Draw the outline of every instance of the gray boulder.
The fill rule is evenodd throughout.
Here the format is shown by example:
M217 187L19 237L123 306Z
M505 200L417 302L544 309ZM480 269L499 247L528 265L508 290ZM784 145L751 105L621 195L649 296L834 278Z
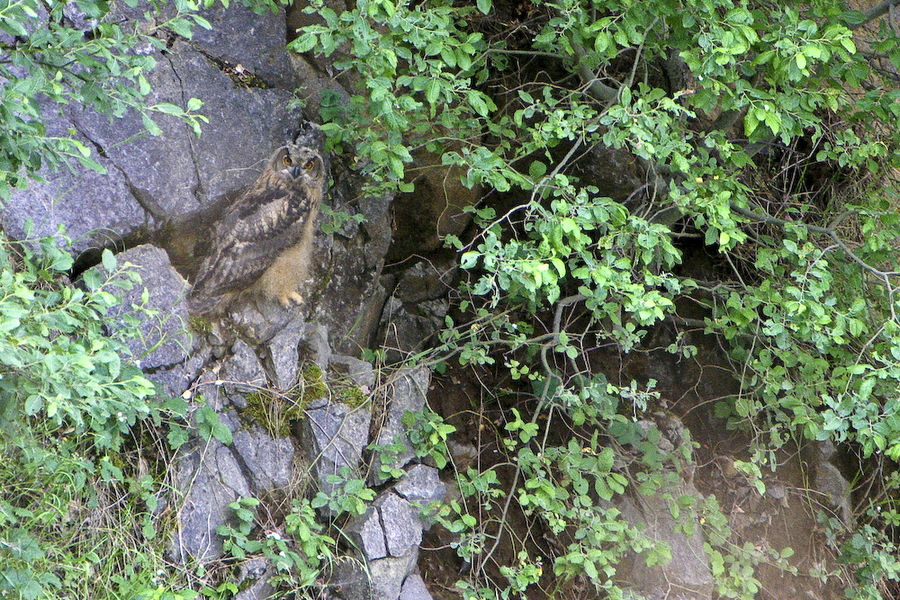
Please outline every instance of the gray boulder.
M815 477L813 487L816 491L821 493L830 507L837 510L842 521L849 527L853 526L854 522L850 495L852 487L837 467L826 460L822 461L815 465Z
M255 557L239 563L238 579L241 590L234 598L238 600L267 600L275 591L269 581L271 577L275 572L275 568L266 557Z
M163 393L173 397L186 395L196 381L198 373L202 371L203 367L208 364L212 357L212 353L210 347L195 340L194 349L186 361L180 364L159 368L147 374L148 378L161 386Z
M267 384L266 373L255 352L247 343L241 340L237 340L232 347L230 356L223 362L217 377L225 396L237 408L246 408L245 394L256 392Z
M215 531L222 525L231 522L232 512L228 505L241 497L250 496L251 489L238 461L230 450L216 440L212 438L208 443L196 441L189 452L177 460L175 478L177 491L183 495L183 502L178 513L178 528L173 541L172 553L179 562L184 563L192 559L203 561L214 560L222 555L222 541Z
M386 600L395 600L399 599L403 583L406 579L416 568L419 548L415 547L407 554L401 557L390 557L374 561L369 566L371 580L370 583L371 597Z
M298 382L299 372L299 345L305 339L307 328L302 318L297 316L281 329L266 345L266 360L274 387L281 392L287 392Z
M303 360L315 363L323 373L327 372L332 353L329 341L329 333L327 327L314 323L310 323L305 330L303 339L300 341L299 352Z
M390 211L391 197L356 199L363 181L340 165L334 165L334 185L331 191L331 208L336 211L362 215L366 220L361 224L351 223L347 228L328 236L319 234L316 240L312 259L311 278L320 284L311 294L312 315L308 319L329 328L334 352L350 355L358 354L360 348L369 347L377 329L384 298L380 292L379 279L391 238Z
M402 273L395 288L394 295L401 303L417 303L442 297L450 290L457 270L455 258L451 260L439 259L418 262Z
M104 169L105 174L77 164L71 165L72 171L61 169L54 172L46 168L39 172L44 182L30 181L26 190L12 190L10 198L3 206L0 225L11 239L26 239L26 221L32 221L32 236L41 237L57 234L59 224L65 226L66 234L72 241L69 251L76 255L89 248L106 246L128 233L138 230L147 224L147 215L130 191L127 180L109 159L94 153L93 159ZM41 106L48 136L67 137L75 127L69 118L55 114L57 108L45 102ZM87 138L76 133L73 137L90 149L91 143Z
M387 557L387 551L384 532L379 512L376 507L371 506L362 514L352 520L345 529L351 539L365 558L367 562L373 560Z
M391 458L390 467L394 469L400 469L410 462L415 456L406 434L402 419L406 411L420 412L425 407L425 399L430 381L430 371L425 367L399 371L393 383L393 389L387 406L384 424L376 436L375 445L384 446L400 443L405 449ZM373 455L372 468L369 479L372 484L383 483L388 478L382 471L382 456L377 452Z
M434 502L441 502L446 495L446 486L439 478L437 468L419 464L409 468L406 473L393 488L396 493L413 504L418 504L423 508Z
M190 353L192 342L188 327L188 314L184 300L188 287L187 283L170 265L168 257L161 249L148 245L140 245L116 256L119 269L131 265L141 279L141 283L122 293L122 302L111 311L112 329L119 329L113 324L127 315L137 316L140 321L140 337L128 340L127 346L142 368L154 369L183 363ZM148 301L144 307L141 297L145 289L148 295ZM135 311L142 308L156 313L148 315ZM117 279L126 279L120 275Z
M385 305L379 325L378 340L387 351L388 361L399 361L411 354L426 347L432 337L443 325L449 306L446 300L440 299L404 304L395 296L391 296Z
M421 577L418 573L413 573L407 577L403 583L399 598L399 600L432 600L432 597L428 591Z
M248 476L251 486L256 493L278 488L286 488L291 481L292 467L295 456L295 447L290 437L273 437L260 426L251 425L236 431L233 436L233 449Z
M387 492L376 498L376 504L383 526L386 548L389 555L395 557L403 557L413 549L417 549L422 540L422 523L416 512L406 500L391 492Z
M247 71L258 78L267 86L292 90L299 84L299 80L291 66L286 47L286 21L284 8L279 5L275 11L266 10L258 14L241 3L235 2L226 7L218 3L201 11L201 15L209 21L212 26L209 30L198 27L194 29L191 43L207 55L236 69L236 78L240 78Z
M157 57L157 67L148 78L153 88L147 103L168 102L183 106L185 100L196 96L205 102L201 111L210 120L199 139L176 117L161 115L153 117L163 133L155 138L145 132L140 116L132 111L113 121L92 111L73 108L73 120L80 131L113 162L124 176L134 196L155 219L164 220L188 214L252 183L272 151L289 139L301 116L287 109L291 94L283 89L250 89L237 86L214 62L185 44L177 43L170 54Z
M336 597L342 600L398 600L404 583L415 570L418 556L417 548L402 557L388 557L372 561L368 564L366 569L356 562L342 561L335 570L330 586Z
M362 458L362 450L367 445L371 414L366 410L352 409L344 404L321 398L313 401L306 411L306 418L302 424L302 434L303 446L308 456L317 457L311 469L321 491L330 496L337 489L337 485L325 481L329 475L339 475L342 468L347 467L353 473L360 466Z
M336 354L331 356L328 363L329 367L336 375L347 379L355 385L364 390L370 390L374 388L376 380L376 376L373 368L371 364L365 361L348 356Z
M128 290L117 290L122 296L122 303L109 311L107 326L110 331L124 331L124 321L137 319L138 335L126 340L126 345L139 366L146 371L149 378L159 384L164 392L173 396L179 395L188 389L209 356L208 347L195 343L188 329L188 314L184 299L188 285L170 265L166 252L149 245L141 245L116 256L118 268L128 266L140 276L141 282ZM114 280L127 280L126 275L116 275ZM146 304L141 300L145 289L148 295Z
M635 557L619 566L618 575L635 586L640 593L653 597L668 597L674 600L712 600L714 591L714 581L710 570L708 556L703 549L704 540L698 523L693 524L694 535L688 537L678 530L678 524L670 514L668 496L661 491L649 496L640 495L636 500L626 495L619 506L622 518L630 523L643 529L644 535L653 540L667 544L671 550L671 559L667 564L648 568L641 558ZM667 490L674 499L684 495L702 498L698 490L691 483L681 482L678 489ZM666 596L666 590L672 590L671 595Z

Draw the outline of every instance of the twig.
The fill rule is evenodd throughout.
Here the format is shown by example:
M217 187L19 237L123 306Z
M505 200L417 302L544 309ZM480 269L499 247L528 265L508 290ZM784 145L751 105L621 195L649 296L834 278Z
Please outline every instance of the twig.
M557 303L553 324L553 339L543 344L541 350L541 361L545 370L545 383L537 406L531 418L530 423L535 424L546 403L552 378L552 374L547 357L548 350L553 343L558 341L563 308L586 299L585 295L577 294L563 299ZM521 465L516 463L513 481L507 494L503 509L499 519L498 529L491 549L487 552L482 560L482 564L487 562L499 546L510 506L516 491L521 474Z

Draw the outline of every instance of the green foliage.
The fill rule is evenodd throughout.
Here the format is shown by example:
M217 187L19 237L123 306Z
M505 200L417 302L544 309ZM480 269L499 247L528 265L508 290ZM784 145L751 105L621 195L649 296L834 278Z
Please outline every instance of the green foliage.
M406 411L400 421L405 426L407 436L412 445L417 457L422 458L429 457L439 469L443 469L446 465L450 454L447 444L448 437L456 431L455 427L444 422L441 416L427 408L417 413Z
M194 412L194 417L198 433L201 438L208 441L213 438L217 439L221 443L225 445L230 445L233 440L231 431L228 426L220 421L218 413L209 405L204 403Z
M30 240L15 249L5 242L0 247L0 425L0 444L0 595L13 598L134 597L156 585L151 580L162 565L157 509L162 484L151 475L136 468L127 446L144 431L165 424L175 427L186 418L187 408L183 400L158 400L153 384L130 362L123 339L134 332L125 324L109 337L107 312L119 303L115 293L140 283L136 275L106 252L102 259L107 272L86 271L82 287L63 286L60 281L73 262L57 238ZM42 249L36 256L33 245Z
M39 257L25 244L22 248L22 268L16 271L11 268L11 248L5 240L0 240L0 316L2 320L0 344L0 393L4 406L0 414L3 426L14 428L24 423L24 419L45 419L48 425L60 429L70 428L74 435L88 437L98 449L118 449L126 433L138 422L154 414L155 388L136 367L123 360L125 331L117 333L118 339L105 337L104 322L107 311L120 302L114 293L140 283L139 277L124 266L105 279L95 270L84 275L85 289L56 285L56 278L64 275L72 265L72 257L63 249L57 248L57 238L45 238L39 241L42 253Z
M270 584L286 593L300 593L312 587L326 566L333 560L336 547L335 540L323 533L324 526L317 521L315 510L307 499L293 500L291 511L286 515L284 523L284 536L271 531L262 539L252 538L255 518L253 509L261 503L256 498L242 498L230 505L238 522L236 527L222 525L217 532L224 537L224 549L233 557L243 562L251 556L265 556L275 568L275 575L268 580ZM226 592L234 594L238 589L218 589L207 591L210 598Z
M375 491L367 487L364 478L355 477L349 467L343 466L338 473L326 476L326 483L334 487L329 494L319 490L310 505L313 509L325 507L333 514L337 515L348 514L355 516L362 515L367 509L366 503L375 499Z
M739 464L763 494L762 468L776 466L775 452L791 439L850 441L878 460L900 460L900 321L896 313L900 227L895 169L900 165L900 106L895 83L900 61L900 39L890 26L866 35L857 26L871 18L831 0L773 3L694 0L598 3L581 0L524 3L528 26L510 27L507 5L435 0L421 3L359 1L340 14L320 1L310 2L323 21L301 31L292 48L330 56L354 90L348 102L326 98L320 110L332 147L352 152L378 190L412 191L406 168L419 148L440 154L443 168L461 167L465 186L481 186L482 200L469 210L477 231L465 239L448 236L466 275L457 309L447 317L435 363L456 355L461 365L504 366L536 406L529 420L517 410L508 415L502 445L516 471L502 520L511 500L550 529L582 537L553 565L558 575L584 575L601 589L614 585L606 553L641 545L615 517L582 505L586 489L607 500L625 487L602 438L638 448L640 459L632 480L643 494L667 489L667 468L682 469L691 457L665 454L636 422L658 400L650 385L611 385L588 364L596 347L613 346L622 352L641 351L650 329L662 321L697 326L678 314L678 306L700 305L706 333L720 337L742 387L715 407L717 415L754 434L752 460ZM724 530L709 544L721 595L753 598L755 569L760 559L783 565L786 558L730 548ZM534 584L537 562L524 557L503 567L510 587L492 587L477 573L461 586L465 598L508 596ZM646 181L611 198L583 156L609 154L609 165L633 165ZM483 527L459 504L443 516L469 554L485 552ZM419 457L446 455L435 417L406 417ZM716 253L714 281L698 281L688 275L703 272L684 262L685 238L700 241ZM482 502L492 503L489 471L460 474ZM573 444L555 444L548 425L554 415L575 427ZM667 349L688 358L697 352L680 339ZM860 36L876 54L856 50ZM894 572L885 567L874 578L890 579ZM673 511L688 509L673 498Z
M326 205L322 205L320 209L326 220L322 224L321 229L324 234L332 234L341 230L346 223L359 224L365 221L365 217L360 213L351 214L344 211L336 211Z
M866 522L843 541L840 545L840 562L852 566L855 571L858 587L850 597L854 600L881 600L882 593L888 581L895 586L900 582L900 546L891 534L900 524L900 471L895 470L884 480L884 488L874 501L871 501L865 513ZM845 527L838 519L827 516L823 511L819 516L819 521L825 527L832 544L837 544Z

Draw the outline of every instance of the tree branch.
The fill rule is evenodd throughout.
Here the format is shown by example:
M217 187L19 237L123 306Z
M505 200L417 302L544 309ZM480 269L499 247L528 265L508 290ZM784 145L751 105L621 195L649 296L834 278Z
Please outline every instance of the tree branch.
M870 22L883 16L889 12L891 8L900 4L900 0L885 0L878 5L864 12L865 19L860 24L850 25L850 29L856 29L866 25Z

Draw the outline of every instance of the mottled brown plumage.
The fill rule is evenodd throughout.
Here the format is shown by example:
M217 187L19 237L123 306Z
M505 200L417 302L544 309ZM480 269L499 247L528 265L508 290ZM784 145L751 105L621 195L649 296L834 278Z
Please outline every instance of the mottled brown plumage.
M292 302L302 301L298 288L306 276L316 216L327 187L328 165L319 149L306 144L318 145L318 128L302 132L295 141L279 149L273 154L263 172L251 187L225 209L213 227L209 254L201 264L190 296L194 312L207 313L222 308L239 292L255 292L288 306Z

